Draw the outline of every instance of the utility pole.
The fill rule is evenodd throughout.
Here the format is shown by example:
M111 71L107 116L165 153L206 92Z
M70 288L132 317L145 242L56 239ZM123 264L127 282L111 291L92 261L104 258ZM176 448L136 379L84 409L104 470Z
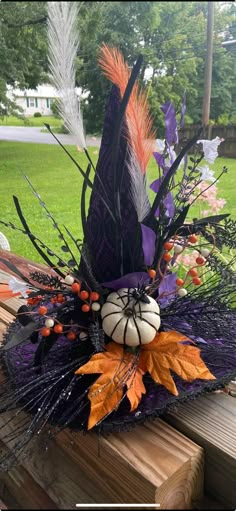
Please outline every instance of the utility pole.
M214 16L214 1L208 1L208 7L207 30L207 50L205 66L204 92L203 104L202 121L203 126L205 127L209 124L210 110L211 93L212 73L213 49L213 38Z

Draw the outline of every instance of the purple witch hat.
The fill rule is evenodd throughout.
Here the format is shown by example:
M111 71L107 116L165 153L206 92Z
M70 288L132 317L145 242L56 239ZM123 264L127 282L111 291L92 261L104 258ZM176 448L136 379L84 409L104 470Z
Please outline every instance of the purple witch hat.
M27 412L28 419L16 430L14 456L19 457L34 438L49 424L51 436L67 427L77 430L95 430L102 433L126 429L151 417L158 417L174 404L224 386L236 375L235 278L231 264L221 260L219 252L235 247L235 222L223 215L191 220L191 205L198 197L198 184L201 177L199 165L204 156L197 143L199 133L173 158L173 144L177 141L174 108L170 103L163 110L166 120L166 141L161 155L154 153L159 168L155 182L151 187L155 194L152 200L148 196L146 171L148 161L154 149L154 138L145 94L139 91L136 81L142 62L140 57L131 72L118 51L104 46L101 52L100 64L113 85L107 105L101 147L93 181L90 177L93 165L87 150L88 168L84 170L75 162L84 178L81 200L81 219L85 239L81 245L68 230L62 231L34 189L62 241L62 255L56 253L30 231L18 199L13 197L23 229L48 266L55 269L49 273L35 272L27 277L11 264L5 261L15 273L27 297L27 304L19 308L16 321L8 328L1 351L1 360L6 382L1 386L0 413L16 409L18 415ZM193 264L187 269L179 266L178 262L183 251L192 253ZM86 192L92 188L88 215L85 206ZM8 466L13 461L8 457L2 457L2 467ZM187 154L191 150L191 165L187 165ZM183 159L184 167L181 179L179 167ZM15 283L14 291L19 292L19 284ZM14 228L11 223L0 222Z

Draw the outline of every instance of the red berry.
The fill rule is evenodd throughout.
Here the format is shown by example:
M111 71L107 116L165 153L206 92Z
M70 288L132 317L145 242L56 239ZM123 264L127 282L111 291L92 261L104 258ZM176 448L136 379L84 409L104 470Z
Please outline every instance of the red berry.
M165 250L170 251L173 247L173 243L167 242L165 242L163 246Z
M167 262L169 262L172 258L171 254L170 254L167 252L166 251L163 255L163 259Z
M88 291L84 290L82 292L81 290L79 297L80 295L81 300L87 300L89 296L89 295Z
M177 286L182 286L184 284L184 280L180 278L177 278L176 281Z
M43 327L40 331L41 335L44 337L48 337L50 335L51 331L49 328L45 327Z
M198 256L196 259L196 263L199 265L203 265L205 261L205 260L202 256Z
M57 324L53 327L55 328L53 329L55 333L59 334L63 332L63 326L61 324Z
M195 244L198 240L197 236L193 234L189 236L188 239L189 242Z
M38 312L40 315L44 315L46 314L48 310L47 307L44 306L40 306L38 310Z
M67 339L71 341L75 340L76 338L76 333L74 331L70 331L67 335Z
M58 295L57 300L58 303L64 303L65 299L63 295Z
M81 288L80 283L73 283L71 287L73 293L79 293L80 289Z
M193 268L189 270L189 273L191 277L197 277L198 275L198 273L196 269Z
M88 304L84 304L82 307L82 311L86 313L90 311L90 306Z
M95 292L91 292L90 295L91 302L92 301L98 301L100 297L99 293Z
M156 271L153 269L149 269L148 273L151 279L154 279L156 276Z
M192 281L194 285L200 285L202 283L200 278L198 277L194 277Z

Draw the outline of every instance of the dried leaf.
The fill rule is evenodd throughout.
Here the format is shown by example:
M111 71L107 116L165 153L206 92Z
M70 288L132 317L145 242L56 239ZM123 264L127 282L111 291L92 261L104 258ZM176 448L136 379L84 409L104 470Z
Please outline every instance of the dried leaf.
M144 372L150 373L154 381L166 387L173 395L178 395L177 388L171 375L170 370L174 372L183 379L189 381L196 379L216 379L207 368L200 355L200 350L196 347L183 344L179 342L187 341L192 342L187 337L175 331L169 331L167 332L162 332L156 336L154 340L149 344L143 346L142 349L139 366Z
M88 429L90 429L96 425L97 423L114 410L119 404L122 398L123 394L123 388L117 388L117 383L116 379L114 379L108 374L106 373L101 375L91 387L89 392L88 397L91 403L91 409L88 424Z
M93 427L106 416L118 407L124 393L124 386L127 386L127 396L131 405L131 411L136 409L140 401L142 396L146 391L142 381L143 372L137 368L137 361L134 355L124 351L123 346L110 342L106 347L106 352L99 353L92 356L90 361L76 371L75 374L90 374L103 373L98 378L95 383L91 385L88 395L91 404L91 408L88 425L88 430Z
M142 394L146 394L146 389L143 383L143 379L142 379L144 372L139 369L137 369L134 376L127 382L127 387L128 389L127 394L127 398L129 399L131 407L131 411L133 411L138 407L140 400L141 402Z

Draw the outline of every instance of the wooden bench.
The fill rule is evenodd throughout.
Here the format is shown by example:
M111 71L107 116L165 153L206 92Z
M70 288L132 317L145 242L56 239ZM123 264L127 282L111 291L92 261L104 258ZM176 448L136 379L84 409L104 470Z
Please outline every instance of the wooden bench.
M234 398L223 393L215 393L180 407L177 412L166 415L164 420L159 419L137 427L131 432L116 434L100 439L93 433L86 435L64 431L49 443L47 452L42 452L41 445L36 443L30 458L8 472L0 472L0 497L10 509L76 509L76 504L89 503L144 503L160 505L159 509L209 509L224 509L224 505L235 505L236 490L234 482L236 465L236 445L235 441L236 421L236 402ZM15 298L0 304L0 335L14 318L19 305L19 300ZM28 274L32 269L31 265L38 269L46 269L44 267L0 250L0 257L6 257L19 267L23 273ZM9 270L1 263L0 282L6 282L9 278ZM6 418L0 416L0 427Z

